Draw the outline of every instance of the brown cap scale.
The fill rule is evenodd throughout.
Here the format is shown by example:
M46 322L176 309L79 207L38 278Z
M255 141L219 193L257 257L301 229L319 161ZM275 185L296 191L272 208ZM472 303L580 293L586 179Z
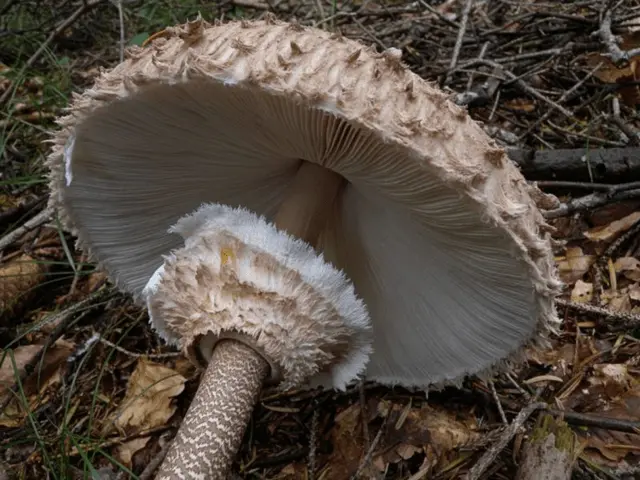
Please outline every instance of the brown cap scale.
M75 97L68 116L61 119L48 162L51 170L51 201L62 221L121 288L147 303L153 325L163 337L210 363L198 396L161 471L161 478L187 478L167 471L197 472L222 479L240 439L250 409L238 410L237 423L205 435L190 418L223 415L229 399L216 390L212 363L236 365L229 358L248 356L250 385L229 385L230 390L247 392L244 403L251 406L265 377L281 383L282 388L312 383L341 388L364 372L368 380L420 388L458 383L466 374L490 372L514 358L526 342L540 340L557 321L553 301L560 286L555 273L547 227L520 172L465 111L448 101L445 94L410 72L401 62L397 49L379 53L356 42L326 32L268 19L211 26L200 20L166 30L145 47L131 49L128 60L101 75L94 87ZM216 466L192 448L209 444ZM202 407L220 396L218 407Z

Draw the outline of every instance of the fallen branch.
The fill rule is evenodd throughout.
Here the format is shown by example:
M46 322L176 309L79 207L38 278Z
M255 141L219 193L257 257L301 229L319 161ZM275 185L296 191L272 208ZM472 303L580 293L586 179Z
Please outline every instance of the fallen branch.
M51 219L53 212L49 209L45 209L37 215L26 222L20 227L9 233L0 239L0 252L16 241L25 234L41 226Z
M511 424L505 428L498 439L483 455L465 476L465 480L478 480L495 459L505 448L531 415L537 410L547 408L546 404L542 402L536 402L528 405L521 410Z
M640 189L632 189L634 190L617 191L613 193L605 192L597 192L581 197L576 198L569 201L552 210L548 210L543 213L546 219L553 219L592 209L613 203L636 198L640 198Z
M600 38L607 48L608 52L607 56L616 66L620 68L627 65L632 57L640 55L640 48L624 51L618 46L618 41L611 31L612 19L612 15L610 10L606 10L601 21L599 31L598 31Z
M601 416L597 415L580 413L567 411L562 411L551 409L547 409L548 414L559 416L565 420L569 424L580 426L585 426L594 427L628 433L640 433L640 421L628 420Z
M578 303L557 299L556 304L569 309L582 313L596 315L606 320L598 323L611 332L618 332L631 330L640 327L640 315L630 313L616 312L600 307L588 304Z
M628 147L622 148L578 149L536 150L507 148L507 153L510 159L517 165L528 180L562 180L578 182L600 182L615 183L636 181L640 180L640 148Z
M460 23L460 25L449 66L449 70L446 75L443 84L446 85L449 81L458 61L459 56L464 36L466 32L469 17L473 3L473 0L466 0Z

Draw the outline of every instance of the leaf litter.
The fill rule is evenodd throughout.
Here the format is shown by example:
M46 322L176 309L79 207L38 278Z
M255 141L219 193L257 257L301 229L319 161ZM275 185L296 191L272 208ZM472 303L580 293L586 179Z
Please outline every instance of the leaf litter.
M509 373L494 377L495 393L478 379L468 379L462 387L429 394L366 385L340 394L332 392L292 392L285 395L264 391L235 467L243 478L319 479L364 478L459 478L506 432L501 413L510 422L535 399L544 402L569 423L584 446L576 468L577 474L640 472L640 431L635 430L640 414L640 323L635 316L640 310L640 242L631 234L640 222L639 202L633 198L554 220L557 265L566 287L559 309L564 325L548 350L527 350L527 361ZM105 288L106 278L73 249L73 239L47 224L28 231L0 252L0 331L6 356L0 368L0 389L5 402L0 417L3 469L26 478L40 478L47 469L46 456L68 457L70 471L83 471L83 455L90 451L96 472L113 472L112 458L138 475L160 450L161 436L174 432L196 389L198 373L183 356L161 357L172 350L160 343L147 325L145 313L120 294L106 301L96 293ZM403 48L403 58L415 72L458 93L472 93L469 110L502 145L541 148L621 147L631 145L639 123L631 109L638 105L638 55L619 65L610 59L607 44L595 42L601 16L599 8L532 2L506 2L498 9L482 3L472 10L453 72L450 67L465 2L311 2L225 2L207 10L208 15L256 17L271 9L276 15L333 30L368 43ZM46 196L38 160L47 149L37 147L63 105L47 98L51 72L38 61L23 83L16 84L12 62L0 67L0 95L14 87L9 116L0 119L3 129L11 132L0 181L0 227L8 234L35 212L22 206ZM74 66L71 75L76 88L85 88L100 70L117 62L119 28L116 10L86 11L51 48ZM491 474L497 478L512 478L531 422L494 458ZM131 36L163 27L174 16L195 14L187 6L153 25L127 24ZM613 92L623 125L616 128L607 115L610 99L602 92ZM634 29L620 36L620 49L636 49L639 37ZM532 88L573 112L568 118L539 96L530 95ZM628 19L638 2L630 1L613 13ZM621 318L629 318L631 327L619 332L609 328ZM529 91L502 76L506 70L523 79ZM482 57L498 63L500 68L476 62ZM556 206L572 196L558 191ZM95 295L96 300L74 311L74 307ZM49 338L54 340L40 357L42 347ZM46 438L46 449L33 438ZM17 448L16 442L26 442L27 449ZM114 40L105 47L104 37Z

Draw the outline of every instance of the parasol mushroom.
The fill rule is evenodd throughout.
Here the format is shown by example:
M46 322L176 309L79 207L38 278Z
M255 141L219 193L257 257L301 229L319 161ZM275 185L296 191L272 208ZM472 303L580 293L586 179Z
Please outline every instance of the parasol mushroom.
M557 321L553 301L559 289L550 248L549 231L520 172L468 114L404 66L396 48L381 53L338 35L269 18L210 25L201 19L164 30L143 47L130 49L126 61L101 74L92 88L74 97L68 116L61 118L49 162L52 207L58 210L61 222L122 289L147 305L152 325L165 340L183 349L193 361L207 366L200 386L157 478L224 478L234 458L261 387L268 380L283 389L311 384L341 389L360 376L385 384L426 388L459 383L465 375L490 373L517 359L524 344L541 341Z

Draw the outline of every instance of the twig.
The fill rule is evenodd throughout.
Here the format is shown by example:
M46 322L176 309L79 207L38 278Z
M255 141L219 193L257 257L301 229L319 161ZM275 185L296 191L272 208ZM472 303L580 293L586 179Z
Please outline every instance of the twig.
M508 425L508 421L504 412L501 402L499 398L493 381L488 379L488 383L492 394L492 396L495 402L501 418L503 424Z
M526 398L528 399L531 397L530 393L525 390L513 377L509 372L505 372L505 376L509 381L516 389L521 394Z
M53 211L47 208L42 211L37 215L26 222L20 227L9 233L0 239L0 252L16 241L25 234L39 227L45 223L51 218Z
M624 331L640 327L640 315L622 312L614 312L608 309L588 304L579 303L557 299L556 302L560 306L583 313L587 313L597 315L602 317L606 320L615 323L601 322L606 329L611 332L615 332Z
M534 411L541 409L545 409L547 405L543 401L530 404L521 410L511 424L506 427L496 442L489 448L469 471L465 477L465 480L478 480L499 454L502 451L521 428Z
M97 333L94 334L98 336L96 340L126 355L134 358L138 358L145 357L151 359L159 359L172 358L177 357L183 354L179 352L158 353L156 354L140 353L132 352L111 342L108 340L103 338Z
M370 444L370 436L368 427L367 416L367 409L365 387L365 383L363 379L358 385L360 406L360 414L362 422L362 431L364 439L364 443L368 448Z
M76 313L86 308L94 308L98 305L92 305L96 300L101 298L111 291L105 287L103 289L86 298L86 299L73 305L65 310L53 316L45 322L38 326L54 322L58 324L48 337L42 347L34 357L25 367L17 382L9 389L0 407L0 412L4 411L16 393L19 387L33 371L38 362L40 362L46 352L64 333L66 329L72 321Z
M259 10L269 10L270 8L268 3L258 1L248 0L234 0L230 3L233 5L244 8L249 8Z
M119 52L120 56L119 58L120 62L124 62L125 38L125 28L124 23L123 0L111 0L116 2L116 4L118 11L119 26L120 36L120 50Z
M155 472L166 456L166 455L171 444L171 442L165 440L162 445L160 450L151 460L144 469L142 473L138 477L139 480L151 480Z
M614 64L619 67L626 66L632 57L640 55L640 48L624 51L618 46L618 42L611 30L612 20L611 10L607 9L604 14L600 23L599 34L600 38L607 48L609 53L606 56L610 58Z
M26 203L24 203L0 213L0 229L4 223L5 224L11 223L16 221L22 216L29 212L36 207L45 200L45 197L39 197Z
M615 191L611 194L608 192L605 193L599 192L573 199L568 202L561 205L555 209L543 212L545 218L552 219L570 215L574 213L580 212L603 206L609 204L640 197L640 189L631 189L633 190Z
M640 434L640 421L634 420L628 420L601 416L597 415L557 410L553 409L546 409L549 414L560 416L570 424L582 426L588 426L623 432Z
M362 472L370 463L376 448L380 441L382 437L387 424L388 416L384 418L384 419L378 431L364 457L362 461L353 475L349 480L356 480Z
M318 407L313 409L309 445L309 457L308 466L309 476L309 480L315 480L315 475L317 467L316 461L317 439L317 434L319 426L319 411Z
M446 75L443 84L446 85L449 81L458 61L459 56L464 36L466 32L467 25L473 1L474 0L466 0L457 36L449 66L449 70Z
M591 70L581 79L569 89L565 91L557 101L558 104L562 104L567 101L567 99L594 75L602 66L605 62L601 62ZM548 110L527 129L524 133L519 136L518 141L520 142L528 135L552 115L553 110Z
M65 20L58 25L49 35L46 40L42 43L36 51L25 63L20 71L18 78L22 77L25 72L33 65L40 56L49 46L57 36L69 27L85 13L92 8L102 2L102 0L87 0L82 2L80 6ZM4 104L12 93L13 89L10 85L6 89L0 97L0 105Z
M567 117L573 118L573 114L568 110L539 92L529 85L516 75L496 62L490 60L478 58L470 62L466 66L484 65L495 69L502 70L505 74L512 81L521 89L541 101L546 103L553 108L557 110Z
M631 190L640 189L640 181L617 184L583 182L561 181L556 181L552 180L548 181L543 180L534 182L539 188L559 188L582 189L594 190L598 191L605 192L611 195L620 192Z
M629 138L629 143L635 146L640 146L640 131L628 124L618 115L606 115L604 119L609 119Z

